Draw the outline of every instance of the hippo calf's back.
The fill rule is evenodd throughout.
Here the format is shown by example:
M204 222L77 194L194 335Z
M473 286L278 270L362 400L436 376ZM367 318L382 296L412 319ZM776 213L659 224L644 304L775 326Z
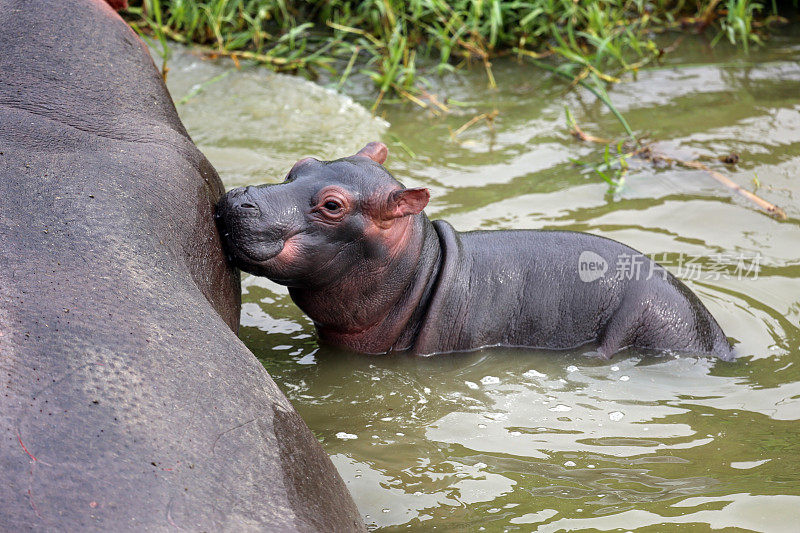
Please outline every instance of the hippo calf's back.
M426 322L414 348L419 353L459 350L495 345L566 349L598 340L600 354L608 356L629 345L644 348L681 350L714 354L727 358L730 352L722 331L696 296L662 267L635 250L613 240L578 232L529 230L457 232L446 222L435 220L434 225L442 243L442 266L436 292L431 300Z

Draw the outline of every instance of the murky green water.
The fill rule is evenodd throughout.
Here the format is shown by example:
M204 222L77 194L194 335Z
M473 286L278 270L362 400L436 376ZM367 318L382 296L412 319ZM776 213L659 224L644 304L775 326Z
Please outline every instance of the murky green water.
M640 72L639 80L615 87L610 95L635 129L681 157L702 156L747 189L760 182L758 193L787 210L787 222L771 219L700 172L635 163L622 192L612 196L598 175L572 166L571 158L599 161L600 149L572 140L565 127L565 104L585 130L600 136L621 136L617 122L588 92L568 93L562 81L510 61L494 65L500 90L488 91L481 70L434 79L433 93L467 103L446 117L433 117L410 107L389 110L384 123L347 98L303 81L258 70L234 71L228 63L213 64L183 53L173 59L169 82L176 101L201 82L232 71L177 107L191 134L230 186L280 181L294 161L309 154L323 159L351 154L369 140L382 139L390 146L389 170L408 186L429 186L433 196L428 215L450 220L457 229L552 228L586 231L620 240L664 262L698 293L743 355L735 364L692 358L645 358L631 352L603 362L577 352L491 350L430 358L359 356L318 347L311 322L292 304L284 287L246 275L241 337L262 361L331 455L370 527L386 530L554 531L572 529L662 531L737 528L764 531L796 531L800 522L800 108L800 37L782 37L746 58L687 39L663 68ZM454 141L449 134L476 114L498 109L495 127L477 123ZM742 155L738 168L728 168L712 159L733 151ZM354 86L349 89L369 104L368 90Z

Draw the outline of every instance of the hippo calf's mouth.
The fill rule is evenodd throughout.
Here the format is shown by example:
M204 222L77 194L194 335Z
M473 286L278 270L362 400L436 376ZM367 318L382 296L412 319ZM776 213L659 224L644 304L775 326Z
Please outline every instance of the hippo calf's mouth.
M285 243L283 241L279 242L269 243L264 243L260 250L244 249L239 249L237 250L249 259L257 263L263 263L275 257L280 254L284 247Z
M219 213L215 216L219 233L229 262L235 266L242 268L246 270L246 265L251 264L261 265L271 260L280 254L283 250L286 242L282 239L270 242L264 241L253 242L250 246L241 243L241 239L238 239L234 230L227 226L224 218Z

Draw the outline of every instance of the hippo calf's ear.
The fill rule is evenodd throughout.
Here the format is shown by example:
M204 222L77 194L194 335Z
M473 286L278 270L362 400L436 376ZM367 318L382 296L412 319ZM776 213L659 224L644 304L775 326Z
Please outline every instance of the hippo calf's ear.
M428 203L430 196L428 188L411 188L409 189L401 189L393 191L389 196L386 209L384 215L384 219L392 219L421 213Z
M380 142L370 142L354 155L369 158L382 165L386 160L388 156L388 149L386 145Z
M306 157L302 159L301 159L294 164L287 174L285 178L286 179L288 180L291 175L299 168L305 164L311 161L315 161L315 159L311 157Z
M290 170L290 172L296 169L306 163L314 159L310 157L305 157L305 158L298 160L293 166Z

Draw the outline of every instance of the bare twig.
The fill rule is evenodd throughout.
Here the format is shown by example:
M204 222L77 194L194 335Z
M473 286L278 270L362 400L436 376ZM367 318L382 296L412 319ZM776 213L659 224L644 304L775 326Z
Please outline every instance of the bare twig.
M307 63L302 59L289 59L281 57L272 56L249 51L216 49L218 50L205 49L201 49L197 51L202 55L213 59L220 56L228 57L234 59L238 64L238 60L253 60L261 63L273 65L284 68L300 68Z
M435 106L441 110L441 111L446 113L450 111L448 107L444 103L440 102L436 94L430 93L423 88L419 88L421 96L431 102Z
M780 220L786 220L787 216L784 210L778 206L767 201L755 194L743 188L724 175L710 168L704 164L698 161L687 161L678 159L664 158L665 160L673 162L681 166L704 171L717 181L755 204L773 216Z
M425 102L415 96L409 92L400 87L396 84L392 83L391 86L395 91L402 96L420 107L424 109L429 109L436 115L440 114L437 110L432 108Z
M456 130L451 133L451 138L454 139L473 125L485 119L489 125L492 125L494 120L500 112L496 109L489 113L484 113L476 116L471 119Z
M496 82L492 72L491 66L490 55L487 51L473 44L462 39L458 39L457 43L464 49L470 53L480 58L483 63L487 76L490 88L495 89L497 88Z
M573 122L570 134L576 138L582 141L595 143L602 144L607 144L611 142L611 140L594 136L590 134L585 133L577 124Z

